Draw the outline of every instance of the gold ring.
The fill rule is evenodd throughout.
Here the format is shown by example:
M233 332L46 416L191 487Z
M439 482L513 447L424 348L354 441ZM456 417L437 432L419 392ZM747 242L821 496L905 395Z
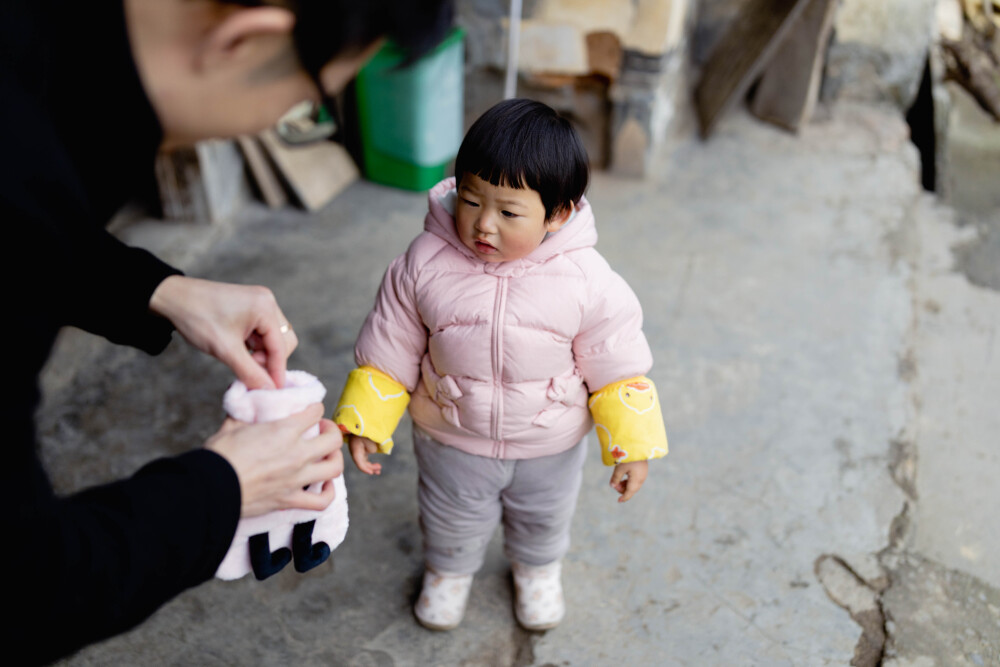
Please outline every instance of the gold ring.
M279 332L283 334L284 334L288 333L291 329L290 325L286 323L286 324L281 325L279 328Z

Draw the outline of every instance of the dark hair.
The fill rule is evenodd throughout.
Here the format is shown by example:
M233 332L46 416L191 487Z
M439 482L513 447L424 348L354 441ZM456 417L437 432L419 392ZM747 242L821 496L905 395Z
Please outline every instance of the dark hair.
M407 54L405 63L411 62L434 47L443 39L453 20L453 0L221 0L225 2L247 6L273 5L286 8L296 15L293 38L297 54L304 69L316 80L323 67L338 55L360 52L381 37L388 37Z
M518 188L528 188L538 192L545 208L546 219L578 202L586 190L589 179L589 165L586 151L579 136L568 120L543 103L526 99L510 99L496 104L476 120L464 138L456 158L455 173L459 185L464 174L472 174L494 185Z

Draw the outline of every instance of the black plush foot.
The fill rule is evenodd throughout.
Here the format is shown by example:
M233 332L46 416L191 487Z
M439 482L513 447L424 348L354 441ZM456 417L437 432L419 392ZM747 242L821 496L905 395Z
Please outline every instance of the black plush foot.
M269 538L266 532L249 537L249 553L253 572L257 580L263 580L275 574L285 567L292 559L291 550L286 547L279 548L272 553L269 544Z
M321 541L314 544L312 540L312 534L315 520L294 525L292 540L292 550L294 557L294 566L297 572L303 573L323 563L329 556L331 551L328 545Z

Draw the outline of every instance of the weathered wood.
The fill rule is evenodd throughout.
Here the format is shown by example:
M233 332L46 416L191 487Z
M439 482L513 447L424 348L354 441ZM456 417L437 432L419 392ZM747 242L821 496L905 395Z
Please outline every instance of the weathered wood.
M262 144L297 200L307 210L314 211L323 207L360 175L352 158L341 145L325 140L293 147L283 142L274 130L267 130L260 135Z
M226 140L201 141L193 147L162 153L156 158L155 169L164 218L179 221L218 221L231 218L252 198L243 172L243 160L233 141Z
M280 208L288 203L288 197L272 166L269 162L257 138L249 136L242 136L237 139L239 145L258 190L263 200L269 208Z
M832 31L838 0L809 0L804 11L791 25L780 46L763 71L752 101L751 110L758 118L796 132L811 116L817 100L821 81L826 50Z
M969 92L984 110L991 114L995 120L1000 121L1000 34L994 28L993 23L975 22L967 4L966 9L966 19L960 40L941 40L942 54L946 70L944 79L955 81Z
M591 72L606 77L613 82L620 76L623 59L623 51L620 39L612 32L600 31L586 34L586 41L588 57L588 65Z
M742 8L704 66L701 78L695 91L695 100L703 138L710 135L722 113L737 99L743 96L777 49L789 28L804 10L810 0L749 0Z
M166 152L162 152L157 155L154 168L163 217L167 220L180 221L206 220L209 216L205 192L201 184L198 157L192 146Z

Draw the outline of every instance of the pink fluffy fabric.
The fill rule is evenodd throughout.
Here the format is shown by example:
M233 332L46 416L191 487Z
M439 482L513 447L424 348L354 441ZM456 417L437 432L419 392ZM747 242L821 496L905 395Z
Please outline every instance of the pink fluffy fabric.
M316 520L312 540L326 542L332 551L344 540L348 527L347 493L342 474L333 480L336 495L334 501L323 511L293 509L278 511L260 516L243 519L239 522L232 545L216 572L216 577L226 580L237 579L252 571L248 543L250 536L268 532L271 550L291 546L292 532L295 524ZM240 381L234 381L223 397L224 410L234 419L248 423L259 423L277 420L301 411L310 404L322 401L327 390L316 377L303 371L287 371L285 388L274 390L250 390ZM317 425L306 433L306 437L314 437L320 433ZM323 484L318 483L309 487L309 491L319 493Z

